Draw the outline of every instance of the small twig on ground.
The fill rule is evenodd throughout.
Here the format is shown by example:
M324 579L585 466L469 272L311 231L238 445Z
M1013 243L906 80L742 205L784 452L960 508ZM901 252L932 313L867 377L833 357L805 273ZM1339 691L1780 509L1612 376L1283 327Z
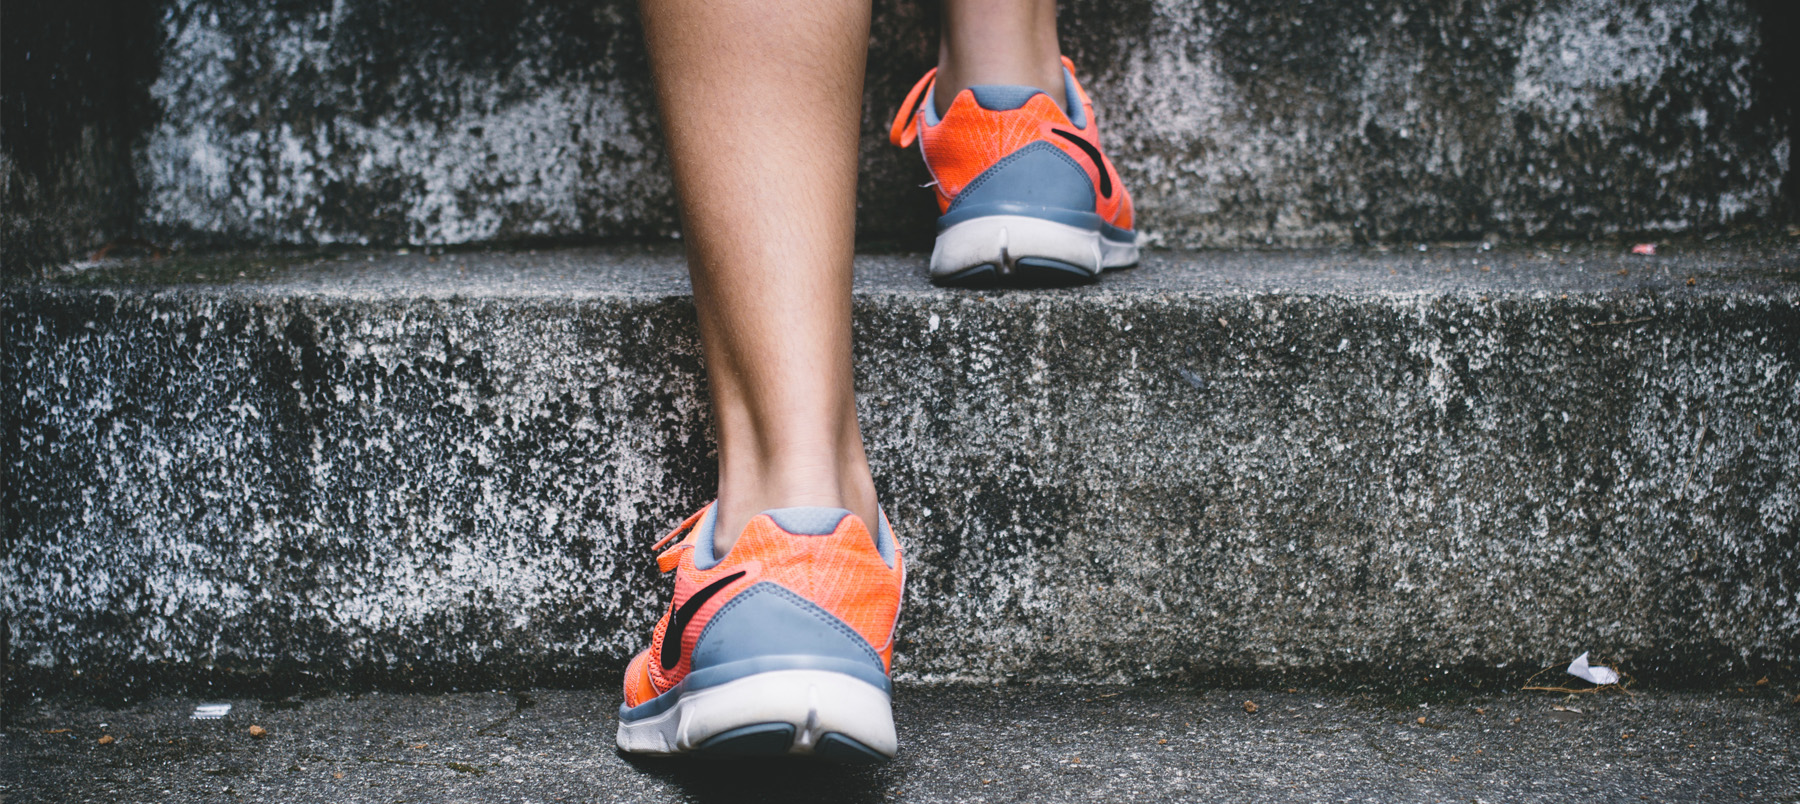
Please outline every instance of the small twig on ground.
M1705 411L1700 411L1699 417L1700 428L1696 437L1695 443L1684 480L1682 496L1687 499L1691 491L1691 485L1695 467L1699 459L1705 439L1708 434Z

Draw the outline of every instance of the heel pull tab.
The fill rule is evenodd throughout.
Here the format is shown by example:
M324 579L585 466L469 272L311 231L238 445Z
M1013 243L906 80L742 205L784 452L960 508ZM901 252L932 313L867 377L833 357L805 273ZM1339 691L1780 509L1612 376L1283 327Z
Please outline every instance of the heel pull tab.
M709 503L683 521L671 531L652 545L650 550L657 551L679 537L691 534L694 527L717 502ZM679 563L680 550L693 548L690 541L685 539L673 547L657 554L657 561L660 571L665 573L675 570Z
M918 119L926 91L934 80L937 70L934 66L913 87L904 100L890 127L890 142L895 146L903 148L911 146L918 135Z

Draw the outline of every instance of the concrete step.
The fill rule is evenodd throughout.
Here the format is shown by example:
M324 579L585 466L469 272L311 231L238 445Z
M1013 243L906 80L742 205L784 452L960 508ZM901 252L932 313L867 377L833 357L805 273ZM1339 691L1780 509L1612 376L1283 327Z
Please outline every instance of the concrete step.
M1151 253L1143 266L1075 291L970 293L930 288L918 254L860 256L855 306L859 402L880 490L905 543L911 572L897 667L903 679L1115 681L1458 667L1479 675L1552 665L1588 650L1644 677L1707 676L1800 662L1800 246L1791 240L1669 246L1652 258L1610 247ZM56 281L4 286L7 550L0 577L15 684L322 678L339 684L540 683L617 671L667 603L648 545L710 495L713 459L692 309L678 252L624 246L551 252L252 254L72 267Z
M1800 15L1792 3L1745 0L1538 0L1474 5L1456 0L1376 0L1349 4L1255 0L1064 3L1058 37L1097 104L1109 154L1132 192L1139 225L1162 246L1311 245L1490 236L1587 238L1599 232L1701 232L1795 222L1795 93L1800 67L1789 46ZM160 0L98 14L82 3L10 4L0 40L8 61L0 183L0 270L22 271L57 253L84 253L123 235L192 243L448 244L672 234L679 226L635 5L631 0L464 2L409 7L359 0L321 6L266 0ZM857 224L867 236L919 240L937 214L917 152L889 147L886 128L909 88L937 59L935 1L874 3L862 124Z
M234 706L222 720L191 720L196 698L157 698L110 706L60 698L28 705L6 726L0 760L0 791L11 803L267 801L339 804L403 801L464 802L1015 802L1170 801L1219 802L1490 802L1790 802L1800 785L1800 707L1784 702L1794 688L1578 697L1517 691L1413 690L1397 694L1314 690L1210 690L1016 685L993 687L902 687L895 702L902 752L881 767L844 769L805 763L731 763L625 759L612 750L616 693L542 690L431 695L329 695L306 700L215 699Z

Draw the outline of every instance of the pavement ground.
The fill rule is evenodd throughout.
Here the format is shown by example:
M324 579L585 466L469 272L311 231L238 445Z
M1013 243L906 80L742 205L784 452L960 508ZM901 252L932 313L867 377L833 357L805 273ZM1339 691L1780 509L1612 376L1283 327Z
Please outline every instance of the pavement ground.
M733 763L627 759L612 749L617 697L610 689L412 694L338 694L274 701L158 697L114 708L71 697L15 703L0 750L0 798L8 802L332 802L990 802L1163 801L1252 802L1800 801L1800 707L1792 690L1776 685L1572 696L1546 692L1265 690L1040 685L900 687L896 699L902 754L883 767L843 768L809 762ZM202 702L231 702L232 713L216 721L189 717Z

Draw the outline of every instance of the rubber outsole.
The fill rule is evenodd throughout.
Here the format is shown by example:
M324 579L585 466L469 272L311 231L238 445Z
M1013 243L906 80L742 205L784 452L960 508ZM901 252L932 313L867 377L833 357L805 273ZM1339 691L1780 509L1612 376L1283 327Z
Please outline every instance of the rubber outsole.
M971 289L1010 288L1048 288L1077 286L1096 283L1099 274L1091 274L1078 266L1052 259L1027 257L1016 259L1010 272L1003 271L1000 266L992 263L984 263L947 276L934 278L934 282L941 286Z
M754 724L730 730L712 737L701 743L693 752L697 755L715 758L738 758L786 755L792 747L797 730L793 724L783 723Z
M1008 214L983 216L959 222L940 232L932 255L930 272L933 282L942 286L966 288L1045 288L1074 286L1095 282L1103 271L1137 264L1139 253L1134 233L1129 241L1114 240L1090 228L1028 215Z
M761 673L700 690L667 693L676 696L672 704L658 713L632 719L621 716L616 745L623 752L659 756L686 754L718 758L786 756L809 756L828 761L857 763L886 760L898 750L888 692L852 675L822 670L783 670Z
M696 757L721 760L794 756L812 758L840 764L871 764L885 762L888 757L851 737L833 732L822 735L810 754L800 754L793 750L799 730L793 724L780 722L748 725L717 735L701 743L692 753Z

